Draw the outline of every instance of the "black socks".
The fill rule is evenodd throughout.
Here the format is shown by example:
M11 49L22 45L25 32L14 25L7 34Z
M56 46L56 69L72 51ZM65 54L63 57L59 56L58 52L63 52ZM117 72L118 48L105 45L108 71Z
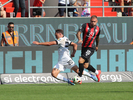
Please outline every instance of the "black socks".
M81 78L82 76L82 75L84 68L83 63L79 63L79 72L78 74Z
M81 78L82 76L82 75L84 68L84 63L79 63L79 72L78 74ZM85 69L89 69L87 70L91 71L95 73L96 69L91 65L89 64L88 68Z
M91 65L89 64L88 68L86 68L90 71L94 72L95 74L96 69Z

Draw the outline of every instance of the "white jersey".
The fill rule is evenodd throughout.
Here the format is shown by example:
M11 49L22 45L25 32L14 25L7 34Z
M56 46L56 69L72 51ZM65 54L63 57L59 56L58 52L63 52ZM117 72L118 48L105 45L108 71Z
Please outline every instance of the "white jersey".
M66 4L66 0L59 0L59 3L64 4ZM67 4L69 4L69 0L67 0Z
M69 60L70 60L70 50L69 52L68 48L71 43L71 42L68 38L64 36L65 37L59 38L61 39L56 40L59 48L58 49L58 61L61 63L65 62L64 63Z
M58 52L58 63L53 67L59 69L61 71L63 71L67 68L71 69L74 65L75 67L75 62L71 59L70 54L70 52L68 48L71 43L71 42L68 38L64 36L64 37L61 38L57 40L56 41L59 47Z

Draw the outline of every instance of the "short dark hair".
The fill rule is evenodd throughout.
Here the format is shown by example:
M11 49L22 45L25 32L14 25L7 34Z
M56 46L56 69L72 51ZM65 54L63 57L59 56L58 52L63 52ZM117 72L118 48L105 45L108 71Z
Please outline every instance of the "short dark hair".
M9 26L11 24L15 24L13 22L9 22L8 25Z
M64 34L62 29L56 29L55 33L60 33Z
M97 18L97 16L96 15L92 15L91 18L92 19L93 18Z

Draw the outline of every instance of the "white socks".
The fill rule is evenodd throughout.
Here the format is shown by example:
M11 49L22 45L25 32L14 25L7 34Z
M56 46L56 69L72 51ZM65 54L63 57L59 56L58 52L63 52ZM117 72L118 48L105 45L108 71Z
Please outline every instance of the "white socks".
M68 79L67 79L63 76L60 74L58 74L57 77L57 79L67 82L68 82Z
M68 82L68 79L66 78L60 74L58 74L57 77L57 79L67 82ZM90 73L85 71L84 69L83 71L83 75L90 77L91 77L91 74ZM96 76L98 73L97 69L95 72Z
M90 77L91 77L91 74L87 72L84 70L83 73L83 75Z
M95 72L96 76L98 73L97 69Z

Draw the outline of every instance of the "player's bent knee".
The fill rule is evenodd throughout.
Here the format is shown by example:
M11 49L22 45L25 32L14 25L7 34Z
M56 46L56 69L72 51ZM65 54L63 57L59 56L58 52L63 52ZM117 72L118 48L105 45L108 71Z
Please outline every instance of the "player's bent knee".
M85 60L82 58L80 58L78 62L80 63L84 63Z
M57 77L57 75L58 75L60 71L58 69L54 68L51 73L51 74L53 77Z
M55 72L52 71L51 74L53 77L57 77L55 73Z

